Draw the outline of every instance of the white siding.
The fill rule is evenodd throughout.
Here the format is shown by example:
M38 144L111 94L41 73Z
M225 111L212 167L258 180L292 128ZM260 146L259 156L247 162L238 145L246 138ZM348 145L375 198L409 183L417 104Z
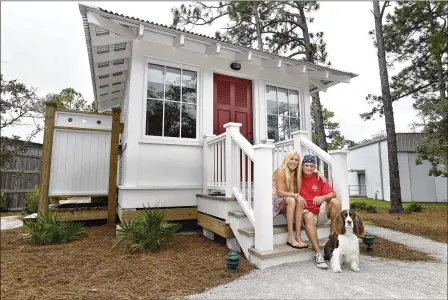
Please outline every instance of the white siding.
M383 200L390 201L390 188L389 171L388 152L387 145L387 141L385 140L380 142L381 156L382 171L383 181L383 189L384 195Z
M415 164L416 153L409 153L409 162L410 178L412 198L413 201L422 202L432 202L436 201L436 193L435 178L432 176L428 176L428 172L430 168L430 163L427 161L423 161L423 164L419 165Z
M382 199L381 188L380 172L379 161L378 148L378 144L372 144L364 147L354 149L350 151L347 156L348 169L365 169L366 189L366 193L368 198L375 198L375 195L377 195L377 199ZM349 176L349 184L354 185L358 184L356 172Z
M402 153L398 153L399 172L400 176L400 181L402 200L404 202L410 202L412 199L411 190L410 173L408 160L409 160L408 156L409 154L405 152L400 152Z
M108 194L110 147L111 132L78 131L55 129L54 136L51 165L50 186L49 196L62 195L81 195Z
M300 90L306 118L301 122L307 127L302 129L310 131L308 81L306 76L290 74L284 71L284 67L280 70L265 68L255 65L261 63L257 57L252 59L255 64L248 64L242 63L241 71L234 71L230 69L230 65L234 60L233 53L222 48L220 55L205 55L194 50L202 51L202 46L186 40L184 47L172 48L172 38L152 33L145 32L145 38L150 40L133 41L132 58L130 77L129 106L127 124L125 126L127 147L123 153L122 186L120 186L119 201L122 208L141 207L141 203L153 203L157 200L171 206L182 206L197 205L196 193L202 191L202 135L213 133L213 72L252 80L252 87L254 142L257 143L266 138L266 125L265 84L269 83L288 86ZM145 84L146 58L162 61L167 65L173 63L181 65L186 68L191 67L199 70L198 83L198 109L199 113L197 121L198 133L196 141L170 140L145 136L144 122L146 105Z
M437 177L435 178L436 192L436 201L439 202L447 202L448 196L448 178L444 177Z

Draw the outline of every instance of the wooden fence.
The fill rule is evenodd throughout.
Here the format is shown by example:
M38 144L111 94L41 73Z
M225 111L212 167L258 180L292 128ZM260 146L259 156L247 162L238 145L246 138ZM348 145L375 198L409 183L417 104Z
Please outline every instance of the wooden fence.
M37 186L39 186L42 154L42 144L30 143L30 146L28 147L26 152L15 156L0 169L1 181L0 190L5 200L9 205L10 210L18 210L22 209L26 192L32 191Z

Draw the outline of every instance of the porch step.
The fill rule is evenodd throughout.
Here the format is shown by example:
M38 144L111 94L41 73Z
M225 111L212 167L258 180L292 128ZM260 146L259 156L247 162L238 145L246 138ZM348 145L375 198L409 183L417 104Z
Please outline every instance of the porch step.
M255 229L252 227L248 227L250 228L242 228L238 229L238 232L246 236L250 237L254 237L255 235ZM274 225L274 226L273 230L274 234L281 233L286 233L288 232L287 227L287 225ZM316 227L319 233L319 229L325 229L331 227L328 225L318 225ZM302 231L304 231L303 224L302 226Z
M273 250L263 251L258 250L252 247L249 250L250 257L249 258L250 262L255 265L260 269L263 269L281 264L294 262L307 261L312 259L314 254L311 244L308 242L309 247L305 249L295 249L285 244L278 245L274 245ZM320 239L318 244L323 250L324 246L328 239Z
M249 253L253 255L262 259L267 259L275 257L286 256L288 255L301 253L312 252L314 253L313 248L310 241L306 241L307 245L308 243L308 248L302 249L296 249L286 244L274 245L273 250L261 251L253 247L249 248ZM319 239L319 245L322 249L323 248L328 240L328 238L322 238L324 239Z
M213 196L205 194L196 194L196 197L199 197L211 200L228 201L237 201L235 197L216 196Z

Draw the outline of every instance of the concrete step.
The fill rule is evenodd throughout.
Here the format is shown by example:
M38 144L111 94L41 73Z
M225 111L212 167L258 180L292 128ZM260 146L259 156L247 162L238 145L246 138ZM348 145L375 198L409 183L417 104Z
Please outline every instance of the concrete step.
M315 252L312 248L311 243L308 241L307 243L309 247L305 249L295 249L286 244L274 245L273 250L263 251L258 250L253 247L249 248L249 258L250 262L254 264L257 268L262 269L281 264L295 262L311 260ZM326 238L322 238L324 239L319 239L319 245L322 252L325 244L329 240Z
M238 231L242 234L246 236L253 237L255 236L255 229L252 227L248 227L250 228L240 228ZM281 233L286 233L288 232L287 227L287 225L274 225L273 228L274 234ZM317 225L319 226L316 226L319 234L319 229L328 229L331 227L328 225ZM302 224L302 231L304 231L304 228Z

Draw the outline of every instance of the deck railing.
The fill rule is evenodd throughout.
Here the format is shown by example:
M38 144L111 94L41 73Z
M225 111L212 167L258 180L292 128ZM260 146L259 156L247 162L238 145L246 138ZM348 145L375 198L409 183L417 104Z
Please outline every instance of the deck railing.
M203 190L204 194L214 191L220 191L227 197L235 197L249 220L255 228L255 248L261 250L273 250L272 191L272 174L274 169L281 165L284 155L292 149L297 149L301 157L306 154L312 154L317 157L319 170L323 173L327 170L329 180L336 192L337 196L342 202L344 209L349 207L348 179L346 150L334 151L329 154L310 141L306 132L298 131L292 133L292 139L273 144L271 140L264 140L262 144L254 145L250 144L240 132L241 123L228 123L223 126L227 131L217 136L211 135L204 136L203 151Z
M235 197L246 215L254 227L256 232L260 232L255 237L255 248L262 250L273 250L273 242L272 197L271 170L273 145L269 144L251 145L240 132L241 123L228 123L224 125L226 132L218 136L204 136L204 194L211 190L219 190L225 192L226 197Z

